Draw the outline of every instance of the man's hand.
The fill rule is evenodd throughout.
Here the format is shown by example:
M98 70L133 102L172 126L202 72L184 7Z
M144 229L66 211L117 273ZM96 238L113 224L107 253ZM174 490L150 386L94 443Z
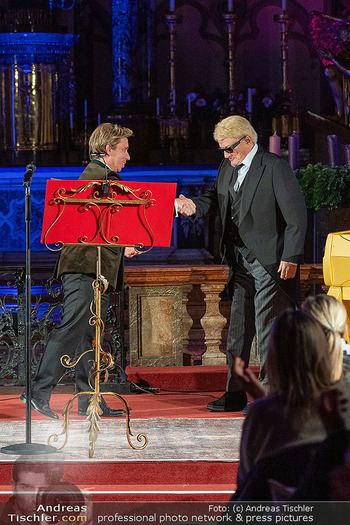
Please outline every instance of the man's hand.
M139 252L135 247L126 247L125 250L125 254L124 252L125 257L130 258L141 254L140 250Z
M280 274L281 279L285 280L288 279L293 278L296 274L297 268L297 264L284 261L281 261L279 266L278 271Z
M177 212L185 216L186 217L188 217L192 215L196 212L196 206L192 200L188 198L186 198L183 194L179 194L181 195L176 199L177 207Z

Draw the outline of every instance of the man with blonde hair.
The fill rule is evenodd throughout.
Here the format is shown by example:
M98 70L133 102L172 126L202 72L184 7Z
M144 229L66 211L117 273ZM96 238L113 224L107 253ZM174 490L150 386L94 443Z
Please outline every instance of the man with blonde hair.
M96 246L82 245L66 245L61 251L55 275L62 281L64 297L61 323L52 332L32 383L31 407L46 417L58 420L58 415L51 409L49 403L52 391L66 370L61 363L61 356L78 357L91 348L95 333L95 327L89 323L91 316L90 305L94 298L92 284L96 277ZM103 123L93 131L89 143L90 161L78 180L121 180L119 173L130 159L128 138L134 134L131 130L111 123ZM124 270L123 257L131 258L139 253L134 247L102 246L101 251L101 273L109 283L109 288L101 297L101 320L105 322L109 305L109 290L121 290ZM75 368L76 390L80 392L91 390L88 380L91 369L91 354L85 354ZM122 415L126 411L111 409L102 397L101 405L102 417L114 417ZM89 404L89 396L78 397L78 415L85 415ZM25 394L21 394L20 400L26 402Z
M229 289L233 295L227 343L227 358L229 367L226 391L222 397L208 404L208 409L215 411L242 411L247 403L246 393L240 388L234 373L235 357L240 357L248 367L253 338L256 333L260 354L260 381L267 383L265 367L269 332L275 318L285 309L292 306L298 299L299 278L298 265L302 262L307 221L305 203L296 178L287 161L274 154L267 152L257 144L257 134L248 120L240 116L230 116L217 123L214 132L214 137L224 155L214 185L197 198L189 199L182 195L176 201L178 212L184 215L199 218L211 211L219 213L221 221L221 248L222 260L230 266Z

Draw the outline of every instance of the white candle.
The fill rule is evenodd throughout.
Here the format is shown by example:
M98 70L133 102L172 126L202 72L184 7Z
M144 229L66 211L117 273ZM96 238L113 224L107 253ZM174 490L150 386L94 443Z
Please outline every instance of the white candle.
M176 97L175 90L176 89L172 90L172 103L174 107L176 104Z
M160 114L160 102L159 98L156 98L156 115L159 116Z
M280 155L280 143L281 139L280 138L275 131L274 133L269 139L269 151L278 155Z
M71 110L70 115L70 129L73 130L73 113Z
M252 100L253 90L252 88L248 88L248 102L247 107L248 113L252 113Z
M87 100L85 100L84 103L84 116L87 117Z
M97 118L97 125L99 126L101 123L101 115L102 114L98 113Z
M170 0L170 2L169 7L171 12L174 12L175 8L175 0Z
M187 96L188 106L188 114L191 114L191 99L190 95Z
M282 10L285 11L286 11L287 7L287 0L282 0Z
M228 12L232 12L233 10L233 0L228 0Z

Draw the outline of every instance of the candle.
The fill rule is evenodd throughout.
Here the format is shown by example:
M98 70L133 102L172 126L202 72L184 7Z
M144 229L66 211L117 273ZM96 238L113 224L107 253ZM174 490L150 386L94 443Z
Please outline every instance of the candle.
M71 110L70 115L70 129L73 130L73 113Z
M233 10L233 0L228 0L228 12L232 12Z
M347 168L350 169L350 144L346 145L345 146L345 163Z
M160 114L160 99L158 98L156 98L156 115L159 116Z
M252 112L252 102L253 90L252 88L248 88L248 98L247 109L249 114L253 113Z
M328 151L329 163L331 167L335 167L335 166L339 165L338 139L336 135L328 135L327 137Z
M84 100L84 117L87 117L87 100Z
M282 10L285 11L286 11L287 7L287 0L282 0Z
M102 114L98 113L97 118L97 125L99 126L101 123L101 115Z
M188 96L187 94L188 110L188 114L191 114L191 98L190 93Z
M170 7L170 12L174 12L175 8L175 0L170 0L169 9Z
M269 139L269 151L278 155L280 155L280 144L281 140L279 136L278 136L276 132L274 132L274 133Z
M176 98L175 89L173 89L171 95L173 107L174 106L176 105Z
M299 169L299 136L293 131L292 135L288 137L288 157L289 163L293 171L295 171Z

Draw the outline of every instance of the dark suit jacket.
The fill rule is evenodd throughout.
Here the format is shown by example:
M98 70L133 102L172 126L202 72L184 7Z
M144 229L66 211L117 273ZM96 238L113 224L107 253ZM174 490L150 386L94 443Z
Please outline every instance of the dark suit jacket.
M288 294L295 300L298 275L295 279L281 280L277 271L280 261L299 263L303 262L303 256L307 222L307 213L303 196L296 178L287 161L274 154L267 152L259 146L245 179L242 191L241 207L238 228L240 236L244 244ZM229 201L229 195L228 188L233 168L227 158L220 165L218 175L213 186L202 195L193 199L196 205L196 217L200 217L212 210L218 209L221 219L221 253L225 256L225 247L223 243L223 234Z
M96 246L74 245L64 246L61 251L56 271L58 277L64 273L79 273L96 276L96 272L97 250ZM120 290L123 282L124 264L124 248L112 246L103 246L101 252L101 273L108 281L113 289ZM105 179L116 180L121 180L120 176L106 167L103 163L97 160L93 160L88 165L79 178L79 180L101 180Z

